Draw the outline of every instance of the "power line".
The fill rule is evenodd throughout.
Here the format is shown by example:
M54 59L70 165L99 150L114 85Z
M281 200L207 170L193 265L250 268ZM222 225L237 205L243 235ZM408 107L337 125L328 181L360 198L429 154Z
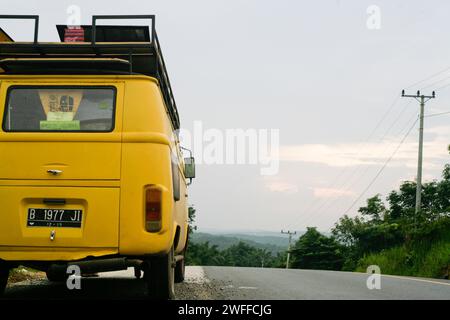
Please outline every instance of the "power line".
M351 205L344 213L344 215L348 213L364 195L369 189L376 181L381 174L398 151L399 149L403 144L406 139L409 135L416 124L418 120L417 118L416 120L405 135L389 158L388 158L380 169L375 176L370 182L367 187L363 190L357 198Z
M353 180L349 179L350 183L346 185L345 183L342 187L340 191L346 192L352 189L356 183L364 177L365 177L369 170L371 166L370 164L365 165L365 169L362 173L358 178L359 179ZM339 199L337 198L333 198L335 199L329 199L328 201L324 202L322 206L317 209L321 209L323 206L326 210L327 209L334 203ZM407 129L408 125L414 117L418 117L416 113L414 113L412 117L406 122L406 125L397 133L399 134L403 133L405 129ZM312 212L307 218L302 221L306 224L310 222L313 216ZM318 212L319 216L324 214L325 212L324 210L322 213ZM315 210L316 212L319 210ZM354 174L352 177L353 178Z
M370 140L376 131L391 112L399 100L400 96L396 96L396 97L388 109L383 116L378 122L374 129L371 132L366 140L365 140L366 142Z
M431 84L428 85L424 87L421 87L421 90L423 90L433 87L437 84L446 80L450 79L450 76L448 76L444 78L431 83Z
M416 82L406 87L405 88L405 89L409 89L418 85L422 83L432 79L437 76L445 72L450 70L450 66L449 66L444 69L436 73L431 75L432 76L427 77L424 79Z
M414 120L415 124L418 120L418 115L415 111L410 118L405 122L405 125L393 136L403 136L403 134L409 135L406 131L411 129L408 129L410 124L411 125L414 126L414 124L411 124L411 121ZM349 185L345 191L350 190L352 190L358 181L359 180L355 180L352 184ZM361 177L362 178L366 176L366 174L370 168L370 167L368 164ZM393 153L395 152L397 151L393 151ZM331 227L334 223L330 226Z
M374 128L363 142L363 146L358 151L356 157L358 157L367 147L369 142L373 137L377 130L386 119L392 111L399 100L400 96L396 94L396 96L393 100L384 114L380 119ZM329 188L333 188L339 180L349 169L349 167L344 167L335 177L332 182L329 186ZM320 209L320 200L313 200L305 210L305 212L310 212L314 208L313 212L317 211L316 205L319 204ZM304 216L299 216L299 218L295 221L294 226L298 226L300 221L304 220ZM307 215L309 219L309 217L312 213ZM354 174L353 172L352 177L353 179ZM391 130L392 124L390 128Z
M321 204L306 217L306 219L303 219L303 222L308 222L312 219L313 214L321 210L322 208L327 207L331 204L337 201L337 199L332 200L328 199L330 200L326 200ZM387 130L385 132L381 139L378 141L382 142L391 130L401 117L409 105L410 103L409 101L404 107L397 117ZM356 182L357 181L353 181L343 190L344 192L350 190L350 189ZM367 165L363 173L359 178L364 177L368 171L369 167ZM358 171L358 169L356 169L348 180L351 181ZM365 149L366 145L358 152L358 156L361 152L361 150ZM370 186L366 189L370 188L371 184ZM356 202L359 200L357 198ZM450 69L450 67L447 69L446 70ZM299 222L298 220L297 223Z
M436 88L436 91L446 88L450 86L450 84L446 84L446 85Z
M450 114L450 111L446 112L445 112L430 114L423 116L425 117L431 117L443 115Z
M387 136L390 132L391 130L397 123L402 117L402 116L407 109L411 103L411 101L408 101L408 103L406 103L401 111L385 132L381 138L380 137L379 142L382 142Z
M315 206L310 206L306 212L308 212L306 216L302 216L296 221L295 226L305 223L306 224L310 222L313 217L317 217L317 214L321 216L324 212L320 213L320 209L327 208L338 200L338 198L329 198L324 200L320 203L321 200L316 200L317 205L312 211L311 209ZM339 188L339 190L345 193L350 190L356 183L358 181L365 177L369 170L372 165L368 164L364 166L361 172L361 166L356 167ZM391 130L398 122L411 103L409 100L402 109L396 118L384 133L381 138L377 139L378 142L383 142ZM362 148L359 148L357 154L354 156L357 158L365 151L368 146L368 143L365 143ZM406 125L399 132L399 134L403 132L406 127L412 119L411 117L406 123ZM328 188L332 188L337 184L333 182ZM341 173L346 172L344 171L350 167L347 167L341 171ZM358 179L354 180L356 176ZM413 118L414 116L417 114L413 114ZM356 175L362 173L358 176Z
M368 141L372 138L374 134L387 117L391 112L393 108L397 103L400 97L396 95L396 97L388 109L364 142L363 148L359 149L358 155L365 149ZM450 70L450 66L429 76L422 80L416 82L405 88L408 89L432 79ZM383 136L379 141L383 141L386 136L401 117L401 116L406 109L409 104L408 102L400 113L397 118L385 132ZM339 179L348 169L348 167L344 167L335 177L329 188L333 188ZM316 206L321 200L315 200L317 201L312 201L305 212L309 212L310 209ZM325 200L315 211L319 210L323 207L328 205L330 202L330 200ZM440 82L444 81L450 77L446 77L434 82L433 85ZM305 221L304 216L300 216L300 218L295 223L297 226L301 220ZM440 89L450 86L450 83L439 88ZM305 218L309 221L312 215L310 214ZM355 174L358 169L356 169L352 175L352 179ZM364 176L368 170L368 166L364 172Z

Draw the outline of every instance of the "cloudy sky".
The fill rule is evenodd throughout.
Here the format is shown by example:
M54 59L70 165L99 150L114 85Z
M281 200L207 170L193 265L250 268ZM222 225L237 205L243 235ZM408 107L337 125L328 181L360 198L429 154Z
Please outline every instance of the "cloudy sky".
M278 175L263 176L258 165L202 164L197 167L197 178L191 189L190 199L197 209L197 223L201 230L303 230L308 226L316 226L321 230L327 230L346 212L353 216L366 197L379 193L384 196L403 181L414 179L416 173L418 130L417 120L418 105L415 100L398 98L402 88L414 92L421 88L425 94L436 88L437 98L427 103L426 115L450 112L450 1L338 0L306 1L285 0L273 1L260 0L122 1L95 1L2 0L3 14L37 14L41 16L40 41L56 41L57 35L54 25L66 22L70 5L77 5L81 10L81 22L89 25L92 14L156 14L158 31L179 109L183 128L193 131L195 122L200 120L204 130L214 129L224 132L229 129L279 129L280 141L279 151L280 163ZM439 178L444 164L450 162L446 147L450 142L450 113L425 118L424 176L427 181ZM32 24L26 22L16 23L1 21L6 31L19 40L31 40ZM362 194L396 149L398 150L375 182Z

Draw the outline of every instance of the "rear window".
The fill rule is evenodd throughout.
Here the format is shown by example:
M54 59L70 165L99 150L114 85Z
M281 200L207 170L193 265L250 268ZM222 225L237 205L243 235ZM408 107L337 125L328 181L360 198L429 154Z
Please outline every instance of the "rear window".
M53 87L49 86L33 87L14 86L9 88L7 97L3 122L3 131L17 132L111 132L114 128L115 101L116 91L114 87Z

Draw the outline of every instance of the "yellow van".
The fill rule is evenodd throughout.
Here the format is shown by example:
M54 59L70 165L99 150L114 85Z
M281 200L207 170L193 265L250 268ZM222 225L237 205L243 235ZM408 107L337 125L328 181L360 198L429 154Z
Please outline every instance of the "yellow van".
M142 271L151 298L174 298L174 283L184 280L184 257L188 240L187 180L195 177L194 159L190 157L184 159L178 137L179 117L156 32L154 16L94 16L90 26L56 26L62 42L54 43L38 42L38 16L28 16L36 22L34 42L27 43L6 41L0 43L0 114L3 120L0 135L0 292L4 292L10 269L22 265L45 271L50 281L66 281L68 266L77 265L82 274L126 269L133 266L138 279ZM98 19L149 19L152 26L102 26L95 24ZM24 18L24 16L0 16L0 19Z

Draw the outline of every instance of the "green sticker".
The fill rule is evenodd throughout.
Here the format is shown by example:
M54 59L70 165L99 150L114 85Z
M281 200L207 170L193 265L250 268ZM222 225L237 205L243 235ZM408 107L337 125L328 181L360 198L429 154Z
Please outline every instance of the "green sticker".
M110 103L107 101L103 101L99 103L98 104L98 108L102 110L105 110L110 108Z
M40 130L63 131L79 131L80 129L80 121L76 120L74 121L40 121Z

